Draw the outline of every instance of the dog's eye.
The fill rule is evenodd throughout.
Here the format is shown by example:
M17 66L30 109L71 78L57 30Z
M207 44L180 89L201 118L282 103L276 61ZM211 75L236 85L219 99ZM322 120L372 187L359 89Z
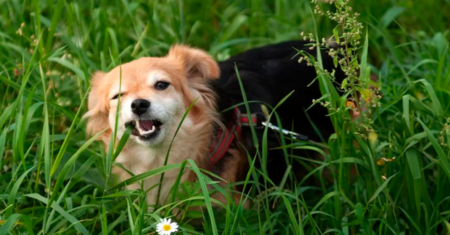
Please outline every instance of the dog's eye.
M117 94L110 99L113 100L118 99L119 96L123 96L124 94L125 93L121 93Z
M155 89L159 90L163 90L167 89L170 84L170 83L162 81L157 82L154 86L155 88Z

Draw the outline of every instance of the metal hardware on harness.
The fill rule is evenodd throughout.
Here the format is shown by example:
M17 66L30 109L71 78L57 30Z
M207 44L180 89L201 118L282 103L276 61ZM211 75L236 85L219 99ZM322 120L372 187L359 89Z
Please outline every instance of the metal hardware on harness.
M294 138L299 140L303 140L307 141L309 139L307 136L294 132L282 129L266 121L267 120L266 116L262 113L252 113L251 115L240 113L239 108L234 108L234 114L232 120L227 124L226 129L218 128L217 132L217 136L215 140L211 143L210 148L209 158L211 170L220 161L228 150L233 141L241 135L242 126L250 126L252 122L252 124L254 129L260 129L266 127L273 130L277 132L281 132Z
M239 113L238 118L238 122L239 122L241 126L245 126L248 127L252 124L249 124L252 123L254 128L256 129L260 129L264 128L263 124L262 123L266 120L267 120L265 115L262 113L256 112L249 115L246 113ZM250 120L249 118L250 115ZM251 122L250 121L251 118Z

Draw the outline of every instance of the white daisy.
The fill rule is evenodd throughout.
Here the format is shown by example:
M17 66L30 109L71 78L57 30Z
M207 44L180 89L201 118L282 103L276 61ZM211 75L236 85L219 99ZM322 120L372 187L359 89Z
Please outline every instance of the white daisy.
M178 224L175 222L171 222L171 219L165 218L167 219L162 219L161 218L160 223L157 224L156 229L157 227L156 232L160 235L169 235L178 231Z

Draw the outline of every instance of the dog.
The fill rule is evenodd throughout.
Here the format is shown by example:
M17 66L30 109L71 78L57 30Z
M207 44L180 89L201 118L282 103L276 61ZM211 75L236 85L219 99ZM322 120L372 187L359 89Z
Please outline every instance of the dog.
M312 100L322 97L317 84L308 85L316 78L315 69L292 58L298 53L295 49L309 51L304 41L292 41L250 50L219 63L204 51L183 45L174 45L165 57L145 57L121 65L108 72L94 72L91 81L91 89L88 100L88 111L84 116L88 118L87 133L91 135L104 131L99 138L107 149L114 132L119 140L128 128L132 129L130 137L116 160L130 172L137 175L167 164L180 163L191 158L199 168L209 170L228 182L233 183L243 180L247 172L249 164L247 155L252 156L257 150L254 143L262 141L264 130L262 124L268 125L267 114L263 107L274 107L290 93L294 92L277 110L284 128L300 134L307 139L319 141L321 136L326 138L334 131L330 121L326 116L328 110L318 105L309 110L320 133L309 122L304 110L312 104ZM179 174L178 169L165 172L160 192L154 188L147 193L148 204L154 205L164 200L168 195ZM269 175L276 180L281 178L286 164L281 150L271 150L268 167ZM268 133L268 148L280 146L279 134L275 128ZM144 180L144 189L150 189L159 183L161 177L152 177ZM182 176L181 181L196 181L196 175L191 171L186 171ZM332 59L323 52L324 66L330 70L334 69ZM125 171L116 168L114 171L122 182L131 176ZM246 93L246 98L250 101L259 101L249 103L247 109L245 105L237 105L244 101L241 85ZM131 189L141 188L138 184L126 186ZM252 128L256 131L256 141L252 133ZM341 72L337 71L337 77L342 77Z

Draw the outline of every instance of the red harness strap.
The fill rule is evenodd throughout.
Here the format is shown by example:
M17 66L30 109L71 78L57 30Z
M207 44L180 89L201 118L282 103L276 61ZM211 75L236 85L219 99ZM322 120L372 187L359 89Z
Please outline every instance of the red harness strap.
M225 130L219 127L217 131L217 136L215 140L211 143L209 156L210 162L210 169L214 168L216 165L223 157L236 137L241 135L241 126L248 126L252 125L256 128L263 128L265 127L277 132L281 132L292 137L292 138L305 141L309 140L308 136L303 135L295 132L282 129L269 123L265 123L267 119L265 115L261 113L252 113L249 117L249 115L245 113L241 114L238 108L234 108L234 113L233 117L228 124Z
M216 141L213 141L210 147L210 156L209 154L210 164L212 169L223 157L228 150L231 144L237 136L241 135L241 126L249 126L249 119L247 114L241 114L237 106L234 110L234 115L232 120L228 123L226 131L219 127L218 129ZM257 123L257 119L256 115L252 114L251 117L253 123Z

